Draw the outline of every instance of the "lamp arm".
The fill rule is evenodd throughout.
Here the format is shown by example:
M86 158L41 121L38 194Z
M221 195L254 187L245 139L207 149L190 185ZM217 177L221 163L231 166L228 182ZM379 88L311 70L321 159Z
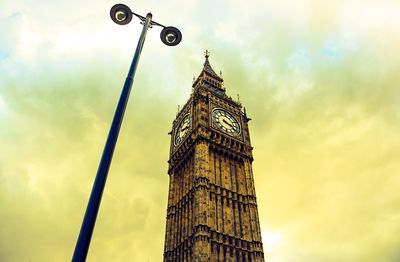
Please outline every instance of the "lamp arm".
M144 17L140 15L133 12L132 13L132 14L139 18L142 22L143 24L146 21L146 17ZM154 25L156 25L164 28L167 27L159 23L152 20L150 22L150 27Z

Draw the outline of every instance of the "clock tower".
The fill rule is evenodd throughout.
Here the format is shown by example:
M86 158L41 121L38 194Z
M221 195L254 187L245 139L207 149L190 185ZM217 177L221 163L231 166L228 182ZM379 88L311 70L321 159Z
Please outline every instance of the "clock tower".
M234 100L226 94L222 76L216 74L209 63L209 54L206 50L204 66L199 76L193 83L190 98L178 113L172 125L170 155L168 172L169 176L169 190L164 255L164 261L264 261L263 250L252 168L253 155L248 126L249 119L239 102Z

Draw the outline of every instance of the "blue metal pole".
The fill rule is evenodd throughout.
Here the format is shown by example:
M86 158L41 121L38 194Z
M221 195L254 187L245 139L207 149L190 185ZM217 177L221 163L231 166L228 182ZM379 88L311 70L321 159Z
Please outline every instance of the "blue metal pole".
M140 38L138 42L134 56L124 85L121 94L114 116L105 146L98 169L90 197L81 228L73 256L72 261L75 262L82 262L86 260L87 255L98 212L107 177L121 125L131 89L138 63L148 29L150 26L152 17L151 13L148 13L145 20Z

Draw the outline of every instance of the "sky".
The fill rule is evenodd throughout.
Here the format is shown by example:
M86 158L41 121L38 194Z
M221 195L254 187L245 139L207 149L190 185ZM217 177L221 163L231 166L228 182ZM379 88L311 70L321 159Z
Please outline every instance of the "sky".
M270 262L359 261L400 261L400 61L400 2L396 0L297 0L216 0L173 0L169 1L148 0L144 1L122 1L142 16L151 11L156 22L180 28L183 36L181 44L175 47L164 46L159 38L160 28L154 26L148 33L118 141L88 255L88 261L162 261L168 186L167 164L170 139L168 135L179 104L183 105L190 95L192 79L201 72L205 48L211 52L210 61L215 71L222 72L228 94L236 99L238 93L252 120L250 126L254 157L253 168L265 256ZM1 0L0 6L0 175L0 261L70 261L111 120L141 29L138 19L125 26L114 25L109 16L109 10L117 1L63 1Z

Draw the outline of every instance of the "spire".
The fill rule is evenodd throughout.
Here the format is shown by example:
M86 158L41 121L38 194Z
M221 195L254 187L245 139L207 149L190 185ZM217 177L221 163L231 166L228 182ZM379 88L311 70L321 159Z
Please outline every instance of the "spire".
M207 49L205 52L205 60L203 70L210 74L213 77L217 78L217 79L222 81L223 79L219 76L215 72L212 68L210 64L208 59L210 55L210 53Z
M195 79L193 83L192 82L193 91L199 86L205 86L210 89L212 89L216 92L223 93L225 92L225 88L223 87L223 83L224 81L222 77L222 74L218 75L212 68L209 61L210 52L206 49L204 53L205 59L205 61L203 65L203 68L199 76Z

